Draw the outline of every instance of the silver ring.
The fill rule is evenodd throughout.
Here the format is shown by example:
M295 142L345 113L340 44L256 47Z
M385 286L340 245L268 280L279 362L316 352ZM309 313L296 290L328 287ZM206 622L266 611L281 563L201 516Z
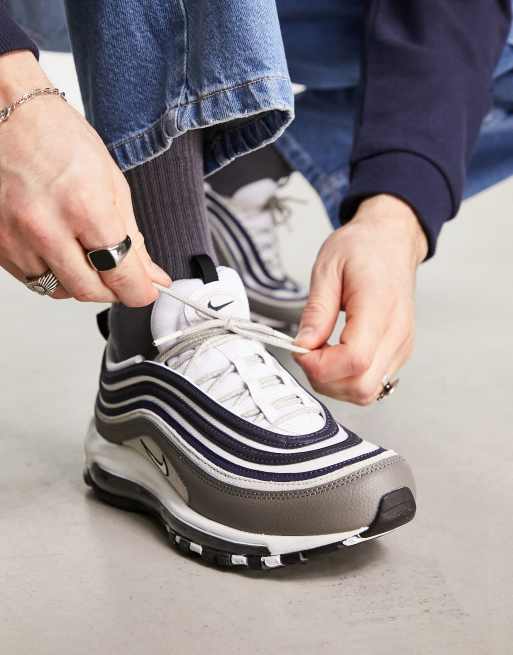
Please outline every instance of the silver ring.
M36 278L29 278L24 283L28 289L42 296L52 296L59 286L60 282L57 278L51 271L48 271Z
M99 272L103 272L111 270L117 267L126 257L132 246L132 242L130 237L128 234L125 239L113 246L89 251L86 254L89 262L93 269Z
M382 389L377 398L377 401L381 401L385 398L393 394L400 381L399 378L397 378L391 382L390 377L387 373L382 380Z

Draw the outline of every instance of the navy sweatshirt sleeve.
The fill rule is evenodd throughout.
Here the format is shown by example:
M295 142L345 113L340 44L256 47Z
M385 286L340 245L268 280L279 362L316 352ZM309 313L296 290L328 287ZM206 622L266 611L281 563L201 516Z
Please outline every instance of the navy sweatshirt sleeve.
M32 40L18 26L11 18L0 0L0 55L16 50L29 50L33 52L36 57L38 57L38 49Z
M405 200L416 213L427 235L430 256L434 253L437 239L443 224L457 213L461 201L466 168L484 116L489 109L492 74L504 45L510 23L510 0L366 0L366 18L361 107L355 128L351 167L350 186L341 208L342 223L350 219L363 199L381 193L387 193Z

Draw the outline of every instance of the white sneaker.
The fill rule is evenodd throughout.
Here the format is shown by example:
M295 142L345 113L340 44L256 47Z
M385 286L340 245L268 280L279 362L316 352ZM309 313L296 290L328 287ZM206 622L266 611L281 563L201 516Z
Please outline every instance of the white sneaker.
M305 390L264 347L268 344L290 350L296 349L290 337L250 321L248 301L240 277L232 269L214 266L208 258L202 262L203 279L180 280L163 290L153 310L152 333L160 353L154 361L140 356L114 363L106 348L95 412L86 441L86 480L99 497L119 507L144 511L157 517L178 549L218 565L268 568L303 561L315 555L362 542L389 531L412 519L415 512L414 482L408 465L395 452L373 445L338 424L327 408Z
M308 296L308 290L292 279L285 271L280 254L277 226L289 220L292 202L296 199L276 194L280 184L270 179L263 179L240 188L231 198L223 197L207 187L207 206L210 226L219 262L237 270L245 285L253 318L273 327L290 332L298 324Z

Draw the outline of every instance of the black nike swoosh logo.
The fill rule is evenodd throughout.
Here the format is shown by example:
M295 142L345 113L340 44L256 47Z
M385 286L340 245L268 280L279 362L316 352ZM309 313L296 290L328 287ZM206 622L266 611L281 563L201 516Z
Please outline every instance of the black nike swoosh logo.
M168 466L167 461L163 453L161 454L162 458L161 462L141 438L139 443L141 443L148 457L159 469L166 477L169 477L169 470Z
M212 305L211 301L210 300L207 306L207 307L215 311L219 311L228 306L234 303L234 300L233 300L226 303L216 306Z

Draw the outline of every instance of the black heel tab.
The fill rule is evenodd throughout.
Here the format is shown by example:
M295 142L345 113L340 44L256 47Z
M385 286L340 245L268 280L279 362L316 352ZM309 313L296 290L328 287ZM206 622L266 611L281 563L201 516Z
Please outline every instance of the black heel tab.
M96 318L97 324L99 331L106 341L108 339L110 334L109 323L109 318L110 308L109 308L97 314Z
M216 267L212 259L206 254L192 256L190 261L191 263L191 270L193 277L202 279L205 284L219 280Z

